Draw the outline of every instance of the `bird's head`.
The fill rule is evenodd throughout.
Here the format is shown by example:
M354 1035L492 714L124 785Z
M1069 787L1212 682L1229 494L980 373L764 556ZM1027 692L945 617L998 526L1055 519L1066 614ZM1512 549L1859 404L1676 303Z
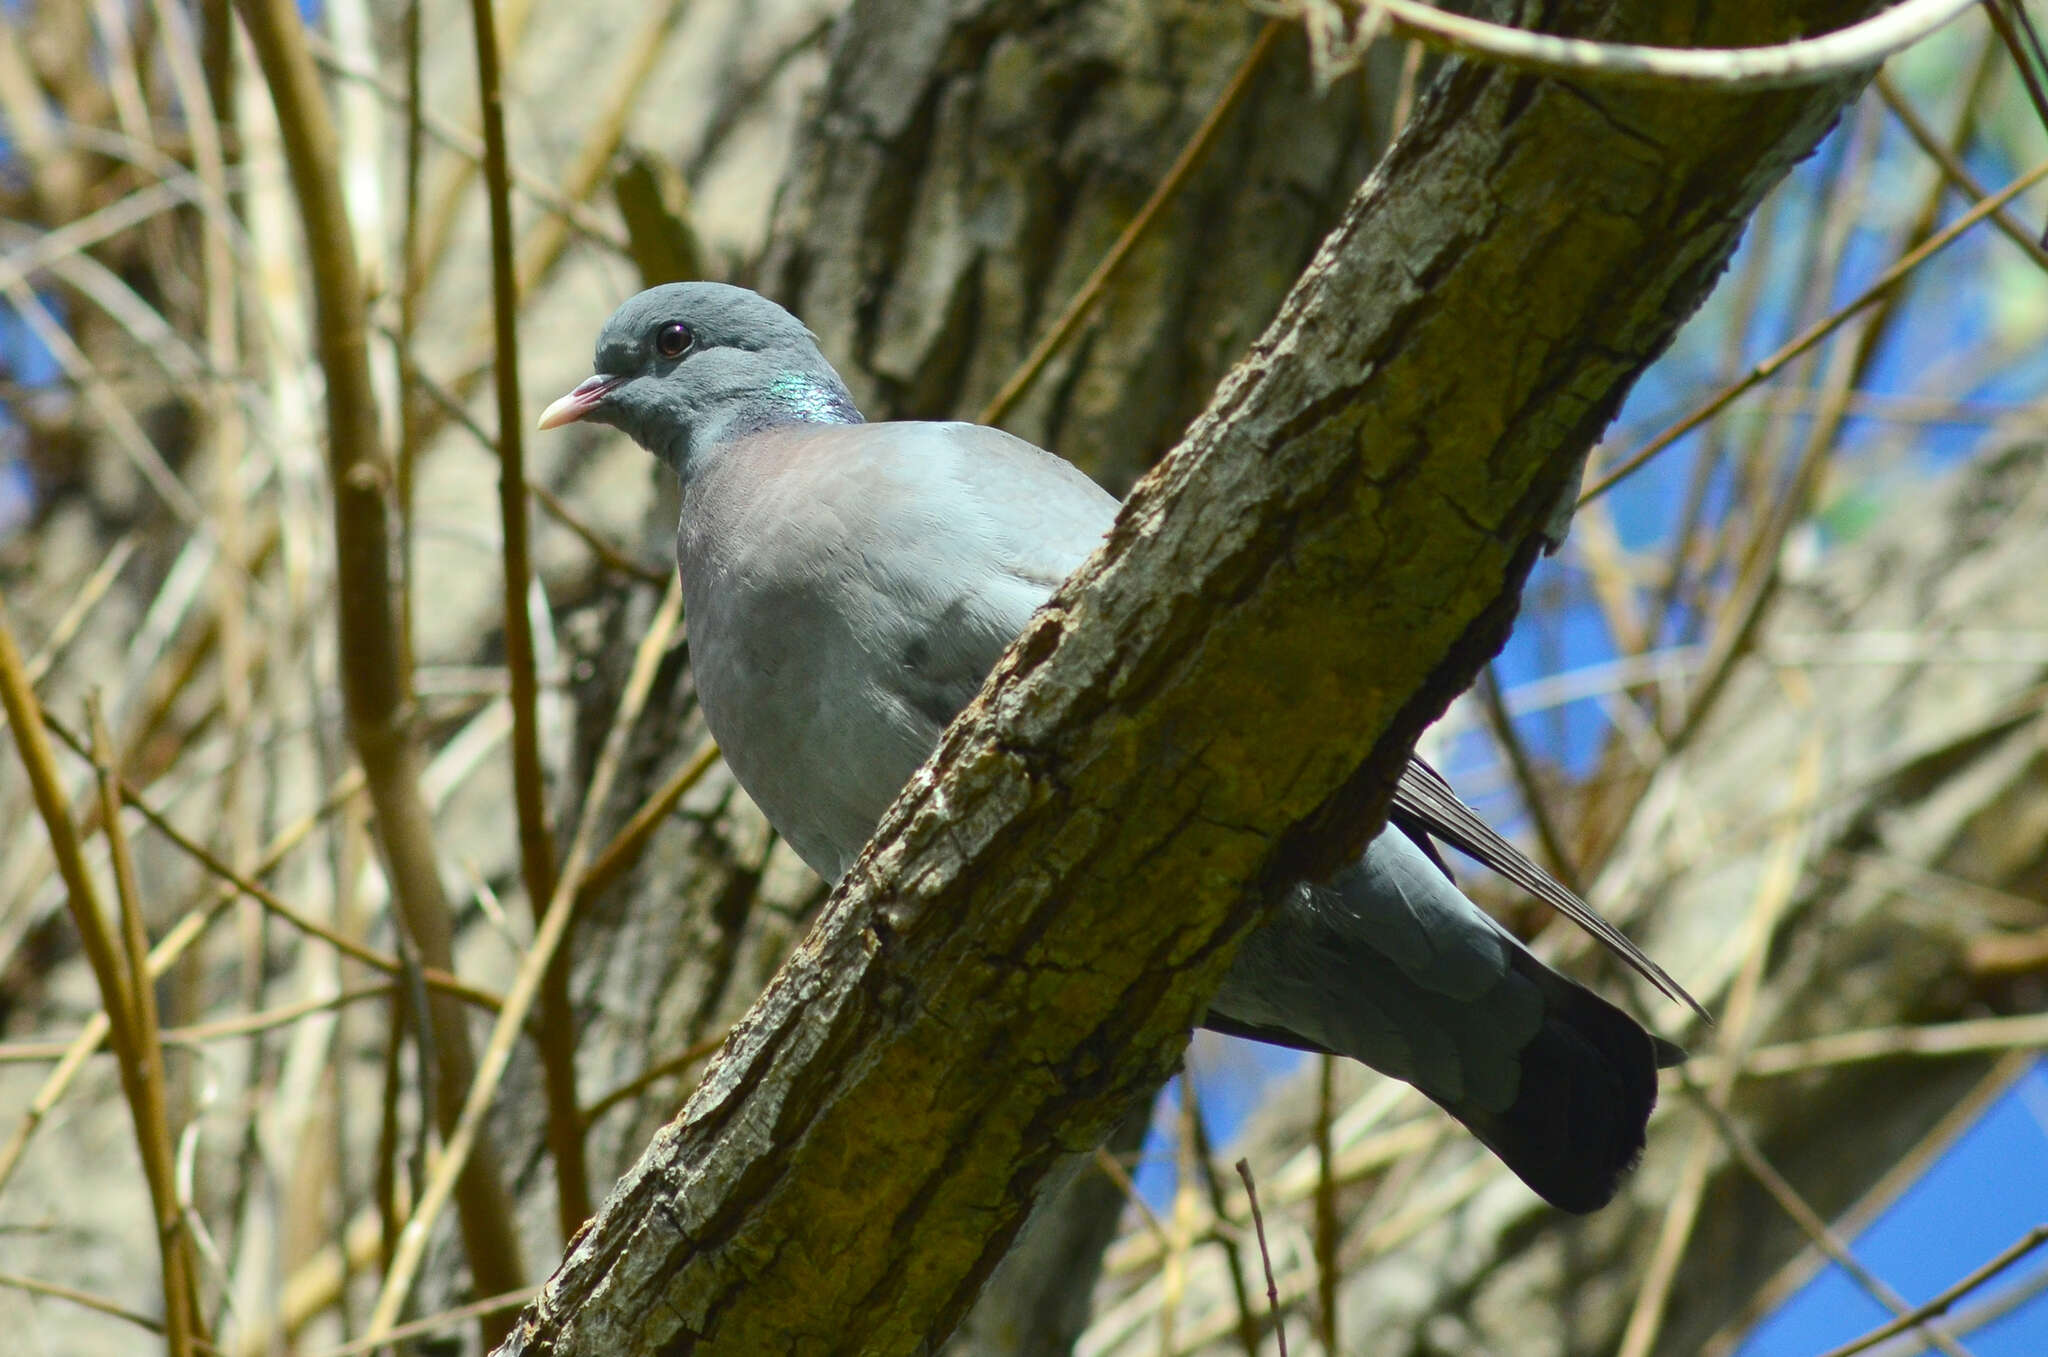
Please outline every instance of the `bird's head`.
M732 439L783 423L857 423L861 419L843 382L823 356L812 333L779 305L747 289L711 282L670 283L643 291L620 306L601 330L596 347L595 374L547 407L538 424L544 430L584 420L615 426L686 477L691 465Z

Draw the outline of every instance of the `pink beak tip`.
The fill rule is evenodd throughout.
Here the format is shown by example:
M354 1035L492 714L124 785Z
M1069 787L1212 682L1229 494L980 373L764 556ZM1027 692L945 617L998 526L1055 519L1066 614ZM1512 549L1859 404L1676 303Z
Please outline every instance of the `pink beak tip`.
M543 431L557 428L584 418L588 413L616 383L616 379L605 375L599 375L588 379L547 406L538 420L537 429Z

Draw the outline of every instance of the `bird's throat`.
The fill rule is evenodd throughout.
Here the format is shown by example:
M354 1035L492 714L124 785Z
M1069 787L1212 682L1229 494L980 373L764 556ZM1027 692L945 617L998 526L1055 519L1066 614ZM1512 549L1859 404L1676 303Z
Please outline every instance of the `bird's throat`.
M842 383L832 376L787 370L764 385L709 401L695 408L674 428L667 444L644 443L688 484L696 471L734 442L778 428L807 424L847 425L865 422Z

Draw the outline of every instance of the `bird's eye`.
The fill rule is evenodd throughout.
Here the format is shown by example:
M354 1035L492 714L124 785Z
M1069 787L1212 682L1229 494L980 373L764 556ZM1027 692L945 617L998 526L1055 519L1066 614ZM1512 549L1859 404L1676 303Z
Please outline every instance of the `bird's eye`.
M681 357L695 344L695 338L689 327L681 322L669 322L660 327L655 334L655 347L661 356L671 359Z

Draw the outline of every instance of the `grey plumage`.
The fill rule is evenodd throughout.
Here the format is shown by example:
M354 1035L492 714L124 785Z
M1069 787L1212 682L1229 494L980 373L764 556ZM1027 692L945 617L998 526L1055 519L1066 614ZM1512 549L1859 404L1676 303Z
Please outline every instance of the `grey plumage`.
M696 282L649 289L621 306L597 342L597 375L548 408L542 428L582 419L611 424L635 438L682 477L683 506L677 546L697 689L708 722L739 782L808 864L831 881L851 866L883 812L1034 610L1098 545L1118 506L1067 462L998 430L960 423L865 423L808 330L778 306L740 288ZM1426 764L1404 776L1393 819L1358 862L1326 882L1296 886L1269 923L1247 939L1212 1006L1208 1026L1282 1044L1343 1054L1413 1083L1467 1124L1540 1194L1567 1210L1588 1211L1606 1202L1642 1147L1659 1049L1631 1018L1537 960L1457 890L1435 859L1428 834L1440 832L1579 918L1671 994L1683 991L1579 901L1476 820Z

